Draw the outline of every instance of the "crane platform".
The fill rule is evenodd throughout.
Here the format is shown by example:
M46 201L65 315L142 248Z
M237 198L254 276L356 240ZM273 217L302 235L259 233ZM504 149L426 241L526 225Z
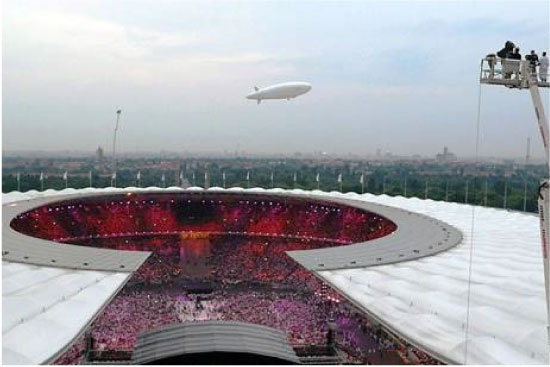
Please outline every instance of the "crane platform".
M529 88L529 82L536 84L540 87L550 87L549 74L538 74L536 70L532 73L532 68L528 60L505 59L489 56L482 59L481 64L480 79L480 83L484 84L505 86L511 88Z

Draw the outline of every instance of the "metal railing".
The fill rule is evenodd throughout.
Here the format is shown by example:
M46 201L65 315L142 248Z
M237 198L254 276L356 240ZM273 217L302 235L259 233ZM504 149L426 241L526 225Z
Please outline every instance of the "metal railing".
M512 87L516 87L527 88L529 78L534 78L539 86L544 87L548 87L549 74L547 70L543 73L540 73L541 69L537 66L533 66L529 60L505 59L494 56L487 56L481 60L480 82L488 84L500 84Z

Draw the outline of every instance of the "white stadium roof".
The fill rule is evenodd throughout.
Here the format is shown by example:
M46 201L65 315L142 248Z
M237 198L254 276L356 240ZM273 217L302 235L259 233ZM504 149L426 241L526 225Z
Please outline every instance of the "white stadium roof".
M95 316L126 281L132 273L124 273L76 270L32 265L2 261L2 364L38 364L50 362L57 352L72 343L75 337L80 334Z
M448 362L464 364L464 344L468 280L468 268L471 233L472 206L400 197L331 193L276 189L270 190L232 188L230 192L273 192L335 197L340 199L363 200L425 214L450 224L463 232L463 241L457 246L439 254L405 262L362 268L321 271L316 273L337 288L353 302L387 327L410 342ZM544 287L538 220L534 215L480 207L475 207L475 220L468 353L467 364L549 364L548 353L546 349ZM3 364L47 363L74 338L79 334L126 281L131 273L54 268L3 261L2 294L3 346ZM122 192L126 190L109 188L18 193L3 194L3 205L16 201L60 195L102 192ZM146 192L157 188L143 189L127 188ZM187 190L198 191L203 189L193 188Z
M468 270L471 233L472 206L412 198L366 195L363 199L425 214L451 224L463 232L463 243L443 253L413 261L367 268L318 272L321 276L344 293L355 303L414 344L452 363L461 364L465 362L465 331L468 285ZM538 216L489 208L475 207L475 214L468 352L467 364L548 364L544 291L544 282Z

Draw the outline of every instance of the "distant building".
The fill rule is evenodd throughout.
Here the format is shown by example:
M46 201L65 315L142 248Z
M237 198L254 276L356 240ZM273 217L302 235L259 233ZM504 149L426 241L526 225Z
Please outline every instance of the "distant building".
M445 145L443 152L444 153L438 153L436 156L436 160L441 163L457 162L457 159L456 155L450 152L449 151L447 147Z
M98 146L97 150L96 148L96 160L101 163L104 161L104 151L102 147L101 146Z

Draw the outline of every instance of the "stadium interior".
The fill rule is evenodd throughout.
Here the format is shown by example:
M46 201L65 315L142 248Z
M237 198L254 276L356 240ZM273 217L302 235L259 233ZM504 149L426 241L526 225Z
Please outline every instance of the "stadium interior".
M392 221L377 214L357 208L319 200L253 195L187 192L162 194L131 193L62 201L33 209L18 216L11 223L12 228L23 234L62 243L128 251L148 251L152 254L83 334L56 360L56 364L100 363L129 363L136 343L142 333L165 325L212 320L235 321L267 326L283 331L301 363L440 364L437 360L408 344L376 323L313 274L296 263L285 252L338 246L367 241L389 235L398 228ZM192 362L213 362L203 355ZM245 354L239 354L239 363L244 363ZM212 358L219 357L220 353L211 353Z

